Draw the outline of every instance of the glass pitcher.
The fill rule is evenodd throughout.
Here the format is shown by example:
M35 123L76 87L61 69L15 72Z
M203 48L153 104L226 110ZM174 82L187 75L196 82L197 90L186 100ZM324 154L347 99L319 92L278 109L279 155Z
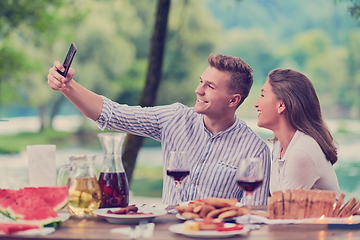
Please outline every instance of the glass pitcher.
M96 155L79 155L75 156L70 156L70 164L65 165L60 168L57 179L57 185L62 185L64 175L68 170L67 184L69 191L69 195L68 210L71 215L78 216L93 216L92 211L98 209L100 205L101 199L101 191L98 183L96 177L96 173L94 167L94 162Z
M104 154L104 158L98 182L102 193L101 203L100 208L123 207L128 206L129 202L129 188L128 181L122 162L122 145L126 137L126 133L99 133L98 136L102 146Z

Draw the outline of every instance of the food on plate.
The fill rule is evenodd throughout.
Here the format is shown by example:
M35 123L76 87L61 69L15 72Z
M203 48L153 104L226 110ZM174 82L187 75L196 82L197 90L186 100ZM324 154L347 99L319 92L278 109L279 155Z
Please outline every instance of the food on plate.
M345 196L345 194L343 193L341 193L338 200L335 204L335 207L333 211L333 215L331 216L336 217L337 217L339 213L341 207L343 203Z
M243 229L245 225L239 224L232 224L229 226L225 223L219 219L216 219L208 218L207 217L200 220L196 220L196 221L192 220L188 220L184 222L184 231L212 231L228 232L233 231L239 231Z
M57 187L42 187L36 188L32 187L28 187L16 190L0 189L0 212L16 221L16 222L26 224L36 225L40 227L56 227L60 226L62 222L60 218L57 214L57 211L64 207L67 203L68 199L68 188L65 186L61 186Z
M207 218L222 219L241 216L250 212L247 208L243 207L236 206L237 201L235 198L227 199L211 197L212 198L201 199L197 199L189 202L187 206L177 206L176 209L180 215L186 219Z
M204 218L200 221L198 221L188 220L184 222L184 230L186 231L190 231L209 230L216 230L217 228L224 227L224 222L220 220L209 218Z
M244 229L244 225L242 224L235 224L234 226L228 227L224 226L224 227L217 228L216 231L223 232L238 231L242 230Z
M186 219L193 219L200 218L200 215L196 213L190 212L185 212L181 213L181 216L185 218Z
M224 219L233 217L237 217L238 216L238 212L237 209L233 209L235 210L228 210L223 212L218 215L218 219Z
M197 231L201 230L199 228L199 223L195 221L191 220L188 220L184 222L184 231Z
M120 208L116 210L107 210L106 214L112 214L129 215L149 215L154 213L149 212L151 213L138 212L138 206L137 208L135 204L134 205L130 205L126 207Z
M37 229L41 228L37 225L25 224L19 223L13 222L15 223L1 223L0 226L0 233L7 234L12 234L17 232L22 231L33 229Z
M316 218L323 216L328 217L348 217L357 213L360 208L360 201L356 201L354 197L350 198L346 204L342 204L346 195L342 193L336 203L336 193L331 191L321 190L314 190L294 189L292 190L286 190L285 193L281 191L273 192L271 197L268 200L268 214L270 219L293 219Z
M228 199L220 198L210 197L212 198L207 198L202 200L203 203L214 206L216 208L220 208L233 206L237 203L237 199L235 198Z
M225 207L213 210L206 215L206 217L214 218L218 218L220 214L225 213L229 211L234 211L235 209L237 214L237 209L240 207L234 206L231 207Z

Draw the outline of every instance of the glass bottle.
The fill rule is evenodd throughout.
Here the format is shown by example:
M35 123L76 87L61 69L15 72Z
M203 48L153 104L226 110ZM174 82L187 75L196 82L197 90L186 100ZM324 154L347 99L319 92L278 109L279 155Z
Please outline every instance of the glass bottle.
M66 178L68 189L68 195L69 199L68 204L68 210L70 215L82 217L93 216L93 211L99 208L101 199L101 193L100 188L98 182L96 178L96 174L94 166L94 162L96 155L78 155L70 157L70 164L65 165L60 168L57 181L59 186L64 184L62 184L64 179L65 173L68 172L68 176Z
M98 136L102 146L104 154L104 158L99 178L98 180L100 187L102 195L101 201L100 208L123 207L128 206L129 202L129 188L128 181L122 162L122 145L126 137L126 133L99 133Z

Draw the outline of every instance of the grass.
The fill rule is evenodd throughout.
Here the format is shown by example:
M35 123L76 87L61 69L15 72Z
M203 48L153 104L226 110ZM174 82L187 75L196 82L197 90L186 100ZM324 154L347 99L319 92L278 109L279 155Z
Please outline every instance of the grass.
M58 131L52 130L47 130L41 133L31 132L21 132L16 134L10 135L5 135L1 136L0 141L0 154L16 154L21 152L25 150L27 145L44 144L53 144L57 146L57 148L64 148L78 146L92 146L96 144L100 146L98 139L95 132L91 132L79 131L75 133Z

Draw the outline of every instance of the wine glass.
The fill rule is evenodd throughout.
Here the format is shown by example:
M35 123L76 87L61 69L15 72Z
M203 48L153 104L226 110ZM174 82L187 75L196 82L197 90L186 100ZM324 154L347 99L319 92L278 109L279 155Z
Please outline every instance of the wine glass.
M251 206L253 203L253 194L256 189L260 186L261 186L263 182L264 174L262 164L260 158L245 158L240 160L240 163L237 171L236 180L239 187L244 191L245 191L246 199L246 205L250 212L248 220L248 224L250 224L251 212Z
M181 185L184 178L188 176L190 173L189 161L188 159L187 152L183 151L180 152L176 151L171 151L169 154L168 159L166 165L166 171L167 175L173 178L175 182L176 190L176 205L180 204Z

